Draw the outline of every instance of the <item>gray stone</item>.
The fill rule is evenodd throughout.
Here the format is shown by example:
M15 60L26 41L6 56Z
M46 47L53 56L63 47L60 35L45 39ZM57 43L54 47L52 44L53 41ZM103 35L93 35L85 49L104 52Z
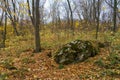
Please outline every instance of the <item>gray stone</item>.
M98 47L94 47L92 43L93 42L80 40L76 40L74 41L73 41L64 45L64 46L55 53L54 60L59 64L69 64L79 62L81 62L89 58L90 57L91 57L95 56L98 52Z

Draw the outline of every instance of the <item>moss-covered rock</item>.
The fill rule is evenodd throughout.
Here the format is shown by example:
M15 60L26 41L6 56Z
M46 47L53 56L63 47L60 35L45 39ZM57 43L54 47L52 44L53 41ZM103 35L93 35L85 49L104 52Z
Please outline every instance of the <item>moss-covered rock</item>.
M98 52L98 46L97 48L93 46L93 45L90 41L76 40L71 42L67 44L66 44L60 49L55 53L54 59L57 63L62 64L68 64L72 63L79 62L86 60L87 58L95 56Z

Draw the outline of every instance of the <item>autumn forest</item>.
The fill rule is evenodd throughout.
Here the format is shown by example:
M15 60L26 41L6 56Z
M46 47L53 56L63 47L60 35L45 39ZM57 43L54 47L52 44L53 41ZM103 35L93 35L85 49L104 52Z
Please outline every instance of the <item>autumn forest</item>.
M120 0L0 0L0 80L120 80Z

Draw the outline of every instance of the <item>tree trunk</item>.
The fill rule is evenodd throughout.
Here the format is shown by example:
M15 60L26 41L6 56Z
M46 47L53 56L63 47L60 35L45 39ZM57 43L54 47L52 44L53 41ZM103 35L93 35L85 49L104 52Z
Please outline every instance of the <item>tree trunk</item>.
M16 19L16 14L15 16L16 12L16 9L15 0L12 0L13 10L14 13L13 18L13 23L12 21L13 24L14 32L18 37L19 35L19 34L17 30L16 25L17 20Z
M113 19L114 23L113 32L116 32L116 26L117 28L116 24L116 20L117 10L117 0L114 0L114 12Z
M99 26L99 22L100 10L100 0L98 0L98 4L97 11L98 9L97 14L97 19L96 32L96 40L98 37Z
M40 40L39 27L39 25L36 25L35 30L35 51L36 53L41 51Z
M7 13L5 11L5 23L3 35L3 47L5 47L6 36L6 32L7 22Z
M70 25L72 32L73 36L74 35L74 31L73 20L73 14L72 9L70 3L70 2L71 1L67 0L69 8L71 15L70 13L71 18L70 23L71 21Z
M39 1L41 0L36 0L36 1L35 5L36 3L35 8L35 16L34 14L35 18L35 22L34 26L35 30L35 52L40 52L41 51L40 40L40 33L39 35L40 28L39 30L40 19L39 6Z
M30 4L29 0L27 0L28 6L28 10L29 16L31 20L34 27L34 31L35 35L34 33L35 37L35 52L37 53L41 51L40 38L40 32L39 34L40 30L40 26L39 28L40 20L40 16L39 7L40 3L39 5L40 1L41 0L32 0L32 9L30 9L30 5L29 2Z
M93 20L95 24L96 18L96 5L95 7L96 2L97 1L93 0Z
M14 31L14 35L15 33L18 37L19 35L19 34L16 27L16 22L12 22Z
M2 15L0 21L0 25L4 24L2 23L4 15L4 11L3 10Z

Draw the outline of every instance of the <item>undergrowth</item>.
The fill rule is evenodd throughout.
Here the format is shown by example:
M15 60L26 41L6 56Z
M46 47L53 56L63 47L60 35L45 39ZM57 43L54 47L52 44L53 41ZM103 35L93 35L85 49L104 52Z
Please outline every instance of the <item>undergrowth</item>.
M104 70L100 71L99 76L104 77L107 76L113 77L116 76L120 75L120 36L120 32L115 33L115 36L111 35L111 32L105 32L103 33L99 33L99 39L98 37L97 41L104 42L109 42L111 43L109 47L106 48L107 51L108 49L109 55L107 56L105 56L105 58L100 57L100 58L95 60L94 65ZM52 33L50 29L47 30L42 30L40 34L41 34L41 45L43 49L48 49L53 50L52 54L53 53L58 49L62 47L62 45L63 45L73 40L78 39L85 40L89 40L96 41L95 36L95 31L82 31L76 32L74 36L70 33L63 30L64 31L59 31ZM13 34L11 33L6 35L8 36L6 42L6 48L1 48L0 51L0 55L2 56L7 55L5 56L10 57L14 56L18 58L20 57L21 53L26 53L30 51L33 51L34 47L34 35L29 32L26 33L26 34L19 36L9 36ZM24 72L27 72L26 69L20 68L20 69L15 67L13 64L13 60L12 58L8 58L6 59L2 60L1 65L6 68L9 69L8 66L12 66L10 67L15 68L16 71L11 74L15 74L13 75L17 76L19 75L24 78ZM31 58L26 57L22 57L21 61L23 65L24 64L33 64L37 62ZM0 80L8 79L7 78L8 74L6 73L0 73ZM87 75L79 75L79 78L89 78L92 76ZM64 65L60 65L56 68L59 69L64 69ZM98 76L97 75L93 75L94 78L95 76L95 80ZM31 55L32 58L35 55Z

